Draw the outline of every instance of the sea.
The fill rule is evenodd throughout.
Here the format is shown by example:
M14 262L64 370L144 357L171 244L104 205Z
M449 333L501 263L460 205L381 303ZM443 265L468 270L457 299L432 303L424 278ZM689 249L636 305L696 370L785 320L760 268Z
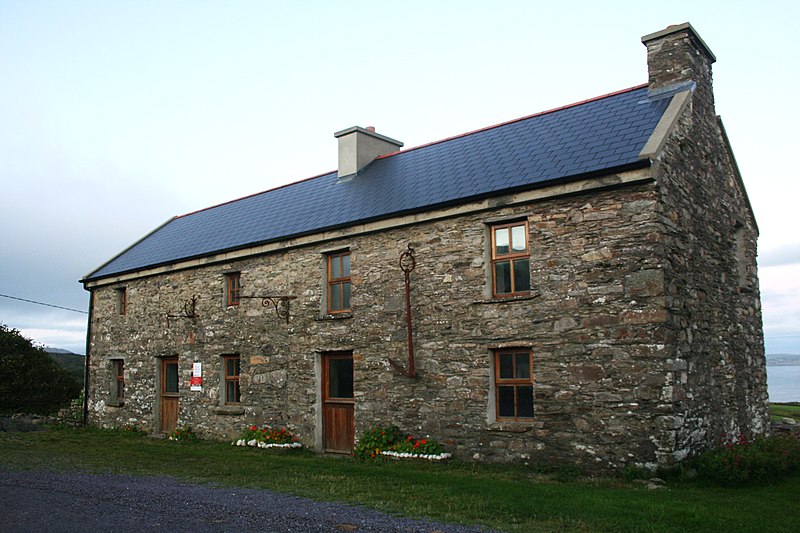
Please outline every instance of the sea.
M792 402L800 402L800 366L778 365L767 365L767 370L768 390L770 401L779 403Z

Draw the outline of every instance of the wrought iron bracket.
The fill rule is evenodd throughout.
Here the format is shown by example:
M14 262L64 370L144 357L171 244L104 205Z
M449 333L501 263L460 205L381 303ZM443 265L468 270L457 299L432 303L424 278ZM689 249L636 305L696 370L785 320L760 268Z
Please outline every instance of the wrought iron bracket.
M297 298L294 296L286 296L267 295L263 296L240 296L239 299L260 299L262 306L267 307L273 306L278 317L285 319L286 323L288 324L290 320L290 301Z
M175 314L167 312L166 314L167 324L168 328L170 325L170 319L189 319L195 322L198 317L196 310L196 304L199 297L194 294L190 299L185 302L181 312Z
M404 274L404 281L406 308L407 341L408 351L408 363L405 367L391 358L387 358L392 367L404 375L410 378L416 378L417 374L415 364L411 311L410 288L410 274L414 269L416 265L416 261L413 248L408 243L407 248L400 256L399 265Z

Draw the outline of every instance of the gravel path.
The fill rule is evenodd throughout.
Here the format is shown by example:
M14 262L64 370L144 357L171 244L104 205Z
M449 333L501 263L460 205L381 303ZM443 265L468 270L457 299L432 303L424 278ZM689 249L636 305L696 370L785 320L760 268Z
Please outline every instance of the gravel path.
M0 532L146 531L196 532L245 531L296 532L378 532L463 533L485 531L480 529L395 517L376 511L340 503L320 502L263 490L229 488L183 483L168 477L136 477L119 475L60 473L44 471L0 471Z

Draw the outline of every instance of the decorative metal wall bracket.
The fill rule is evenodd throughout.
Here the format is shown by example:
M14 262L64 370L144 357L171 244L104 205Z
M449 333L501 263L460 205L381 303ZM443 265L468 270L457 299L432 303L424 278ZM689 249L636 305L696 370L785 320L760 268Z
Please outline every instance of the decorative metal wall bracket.
M266 307L273 306L278 317L285 319L286 323L288 324L290 320L290 301L297 298L294 296L283 296L268 295L264 296L240 296L240 299L261 299L262 306Z
M416 265L413 248L408 243L407 248L400 256L399 265L404 274L404 278L406 309L407 342L408 350L408 362L406 367L405 367L391 358L387 358L389 362L397 371L410 378L417 378L417 373L415 367L415 363L411 311L410 288L410 274L414 269Z
M196 305L199 296L194 295L184 303L182 311L176 314L168 313L166 314L167 322L167 327L171 326L170 325L170 319L178 318L181 319L189 319L195 322L197 318Z

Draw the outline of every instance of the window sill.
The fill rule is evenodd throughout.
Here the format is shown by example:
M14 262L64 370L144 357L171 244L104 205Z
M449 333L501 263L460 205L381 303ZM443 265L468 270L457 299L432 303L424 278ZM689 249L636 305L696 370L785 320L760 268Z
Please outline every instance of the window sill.
M493 432L506 433L526 433L541 427L542 423L533 418L529 419L523 420L504 420L492 422L488 424L488 430Z
M245 411L244 406L227 405L225 406L219 406L211 409L213 413L219 415L230 416L243 415Z
M347 313L327 314L321 316L316 319L318 321L327 321L336 320L349 319L353 318L353 312L345 312Z
M528 294L516 296L502 297L498 297L477 301L472 302L473 305L480 305L495 304L510 303L524 301L529 301L540 297L540 291L532 291Z
M125 402L122 400L114 400L106 402L106 406L115 407L123 407Z

